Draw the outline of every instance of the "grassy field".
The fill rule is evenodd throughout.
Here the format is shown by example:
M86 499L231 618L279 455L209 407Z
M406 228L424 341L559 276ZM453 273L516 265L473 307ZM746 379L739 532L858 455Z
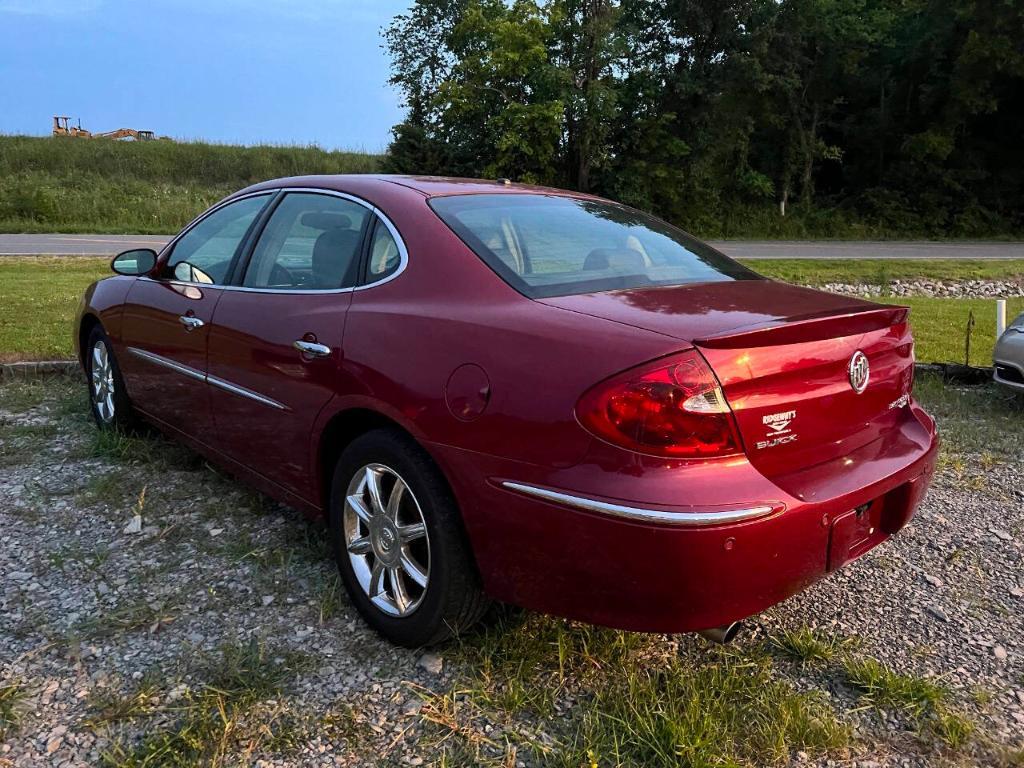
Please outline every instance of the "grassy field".
M909 306L911 310L911 324L914 333L917 358L919 362L954 362L985 366L992 366L992 354L995 341L995 299L953 299L912 297L895 299L879 299L884 302ZM1024 311L1024 297L1007 300L1007 316L1010 321ZM965 357L966 328L971 311L974 315L975 325L971 334L970 357L968 361Z
M0 362L31 359L66 359L72 357L72 323L77 305L86 286L98 278L110 275L109 260L92 258L0 257L0 341Z
M199 212L232 191L262 180L289 175L372 172L378 168L379 157L362 152L328 151L315 147L235 146L162 141L126 142L46 137L0 136L0 232L41 232L173 233Z
M886 285L892 280L949 280L953 281L1021 279L1024 275L1024 260L936 260L931 262L919 260L780 260L752 260L747 264L762 274L789 282L810 285L834 283ZM995 302L991 299L952 299L921 297L881 297L877 301L909 306L916 342L917 358L923 362L965 362L965 344L969 314L974 313L975 325L971 334L970 365L991 365L992 350L995 342ZM1007 301L1007 314L1009 320L1024 311L1024 298L1014 298Z
M886 285L892 280L995 280L1018 279L1024 277L1024 260L968 260L938 259L931 261L916 259L868 259L860 260L838 259L767 259L746 261L747 265L761 274L785 281L807 285L823 285L831 283Z
M326 151L317 147L275 146L239 146L167 141L136 142L0 135L0 232L137 233L167 234L176 231L182 224L223 196L257 181L290 175L375 172L380 168L381 156L358 151ZM926 234L907 222L896 224L867 221L841 206L794 207L786 217L780 217L774 204L767 202L731 206L719 216L679 222L704 238L779 239L881 239L922 237ZM998 239L1016 239L1021 233L1006 230L1005 225L993 222L986 236Z
M69 358L72 353L70 325L82 291L91 281L110 274L107 258L0 257L0 304L5 310L0 316L0 361ZM965 334L969 313L973 311L976 323L972 335L970 363L989 366L994 342L994 301L989 299L913 298L879 300L910 306L912 323L917 341L917 358L923 362L963 362ZM950 261L926 265L929 278L955 279L973 275L993 277L1024 274L1024 263L999 261L966 263ZM763 273L803 283L813 284L830 281L828 268L821 262L809 260L757 262L756 268ZM919 273L923 266L915 261L887 263L890 279ZM839 262L835 270L852 277L860 273L859 263ZM1024 311L1024 297L1008 300L1008 314L1011 318ZM869 265L862 274L871 274Z

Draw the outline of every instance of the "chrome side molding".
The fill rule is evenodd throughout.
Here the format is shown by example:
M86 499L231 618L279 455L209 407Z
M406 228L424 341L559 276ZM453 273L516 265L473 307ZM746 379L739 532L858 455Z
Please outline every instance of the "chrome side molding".
M615 504L572 495L549 489L511 481L502 481L501 485L508 489L548 501L583 510L639 522L681 527L692 527L716 525L740 522L766 516L777 510L779 506L761 505L748 508L707 512L671 512L663 510L647 509Z
M288 411L288 407L277 401L250 390L214 376L206 375L206 381L211 385L232 393L251 399L273 408Z
M206 376L203 372L141 349L133 347L128 347L128 351L132 354L140 358L175 371L182 374L201 381L206 381Z
M277 401L253 391L214 376L210 376L198 370L153 353L134 347L128 347L128 352L140 358L164 367L191 378L202 381L234 394L248 398L267 406L286 411L290 410L287 406Z

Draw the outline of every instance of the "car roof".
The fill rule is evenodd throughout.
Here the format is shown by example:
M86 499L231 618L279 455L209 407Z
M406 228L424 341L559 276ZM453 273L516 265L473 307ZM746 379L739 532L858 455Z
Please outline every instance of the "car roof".
M259 190L290 186L330 189L340 191L368 191L375 187L380 191L389 187L393 189L395 185L418 193L425 197L476 194L540 194L579 197L592 197L581 193L549 187L516 183L503 179L480 179L449 177L375 174L336 174L279 178L263 182L241 190L238 194Z
M535 193L566 195L575 195L573 192L556 188L536 185L517 183L507 179L483 179L433 176L401 176L396 175L377 177L387 181L414 189L428 196L491 193Z

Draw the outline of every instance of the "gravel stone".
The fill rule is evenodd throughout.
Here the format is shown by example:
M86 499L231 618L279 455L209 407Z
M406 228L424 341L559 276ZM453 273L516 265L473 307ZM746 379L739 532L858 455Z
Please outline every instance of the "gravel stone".
M953 298L1009 298L1018 297L1024 293L1024 281L1020 280L893 280L884 285L865 283L829 283L816 287L829 292L853 296L923 296Z
M440 675L443 670L443 658L437 654L431 653L425 653L418 660L417 665L432 675Z
M935 605L931 605L926 608L927 612L940 621L945 622L949 622L949 617L941 607Z

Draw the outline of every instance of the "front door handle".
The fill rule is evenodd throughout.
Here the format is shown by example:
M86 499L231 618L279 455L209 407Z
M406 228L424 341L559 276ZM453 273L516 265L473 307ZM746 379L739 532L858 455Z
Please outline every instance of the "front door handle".
M326 357L330 355L331 351L330 347L319 343L306 341L301 339L293 342L293 347L306 355L314 357Z
M179 320L185 328L186 331L192 331L204 325L204 322L200 319L193 316L185 315L179 317Z

